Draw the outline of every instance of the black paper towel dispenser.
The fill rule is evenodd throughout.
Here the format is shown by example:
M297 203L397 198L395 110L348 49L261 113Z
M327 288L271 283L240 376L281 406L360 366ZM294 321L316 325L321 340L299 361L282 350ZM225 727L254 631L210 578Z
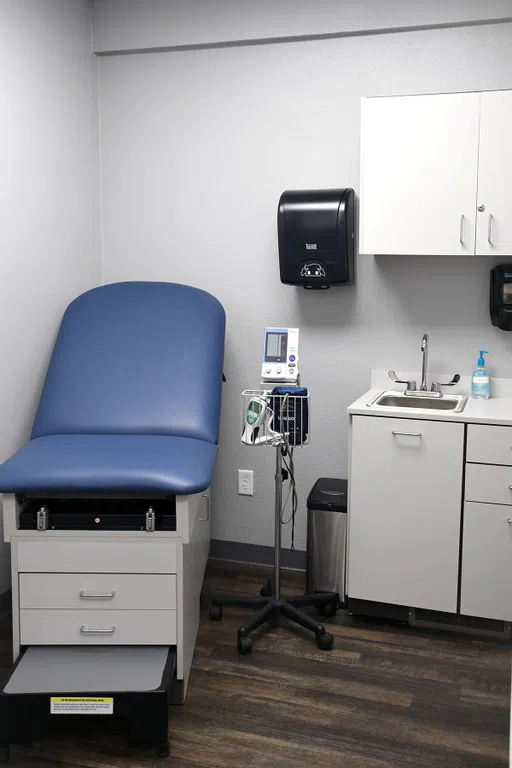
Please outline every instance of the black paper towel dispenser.
M334 285L352 285L354 281L354 190L350 188L343 189L313 190L287 190L281 195L278 208L278 235L280 270L280 278L283 283L302 286L309 289L324 289Z

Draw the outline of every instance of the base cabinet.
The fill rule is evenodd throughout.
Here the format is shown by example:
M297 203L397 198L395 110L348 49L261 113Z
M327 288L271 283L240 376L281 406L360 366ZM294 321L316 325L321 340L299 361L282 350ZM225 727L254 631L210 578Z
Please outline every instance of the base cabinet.
M504 505L466 502L464 509L464 521L461 596L461 614L507 621L512 621L512 507Z
M353 416L352 423L351 466L349 529L348 590L350 598L451 612L457 610L464 433L464 424L398 418Z

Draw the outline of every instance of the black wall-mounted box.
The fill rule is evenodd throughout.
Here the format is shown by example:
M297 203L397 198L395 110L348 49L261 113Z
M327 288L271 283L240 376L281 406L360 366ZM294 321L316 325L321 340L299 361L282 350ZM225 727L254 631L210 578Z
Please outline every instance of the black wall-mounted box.
M500 329L508 331L512 331L512 264L503 264L493 268L490 273L490 312L492 324Z
M287 190L281 195L278 208L278 235L280 270L280 278L283 283L302 286L309 289L324 289L334 285L352 285L354 281L354 251L355 237L354 190L350 188L321 190Z

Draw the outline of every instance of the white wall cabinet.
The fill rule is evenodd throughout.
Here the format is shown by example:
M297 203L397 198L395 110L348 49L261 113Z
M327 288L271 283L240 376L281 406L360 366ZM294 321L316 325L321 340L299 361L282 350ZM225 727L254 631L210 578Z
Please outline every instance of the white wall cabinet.
M456 613L457 606L464 430L464 424L396 418L354 416L352 420L348 580L348 594L352 598Z
M512 255L512 188L511 184L512 172L512 91L482 92L481 101L480 136L477 210L476 253L480 255Z
M505 255L512 253L512 190L507 181L512 171L512 147L509 139L512 129L512 91L501 91L362 99L361 156L360 253L419 255Z

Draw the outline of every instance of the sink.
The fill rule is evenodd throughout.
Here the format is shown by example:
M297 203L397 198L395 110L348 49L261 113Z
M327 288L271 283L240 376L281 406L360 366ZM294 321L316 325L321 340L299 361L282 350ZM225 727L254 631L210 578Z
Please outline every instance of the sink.
M466 395L444 395L440 397L433 396L428 393L423 394L407 395L394 392L381 392L368 403L368 407L387 407L395 409L400 408L434 411L452 411L456 413L462 412L468 399Z

